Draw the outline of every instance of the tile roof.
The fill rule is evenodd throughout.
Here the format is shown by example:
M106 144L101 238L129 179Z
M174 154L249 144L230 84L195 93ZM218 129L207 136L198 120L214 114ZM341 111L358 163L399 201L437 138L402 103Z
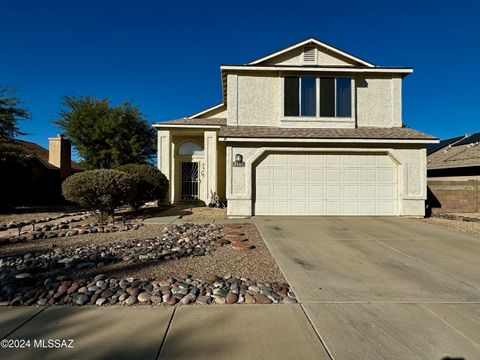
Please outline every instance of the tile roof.
M197 118L189 119L185 118L183 119L173 120L155 123L154 125L212 125L220 127L219 136L224 137L266 138L307 138L330 139L392 139L435 140L438 138L409 128L372 128L366 127L350 129L308 128L288 128L255 126L227 126L227 122L225 118Z
M220 129L220 136L227 137L238 137L271 138L308 138L331 139L399 139L434 140L438 138L409 128L370 128L366 127L350 129L322 128L287 128L269 127L247 126L227 126Z

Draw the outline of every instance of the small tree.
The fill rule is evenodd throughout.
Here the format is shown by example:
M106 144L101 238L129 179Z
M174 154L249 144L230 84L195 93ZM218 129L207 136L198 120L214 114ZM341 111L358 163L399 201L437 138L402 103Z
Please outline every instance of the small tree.
M20 135L25 135L20 130L18 125L21 120L25 120L30 118L29 112L22 107L22 102L19 98L15 97L15 90L4 86L0 86L0 209L4 207L6 208L15 204L25 191L28 181L28 177L29 173L25 163L25 157L20 148L14 143L14 138Z
M168 190L169 183L168 180L164 174L152 165L144 164L128 164L117 167L117 170L125 172L134 177L136 182L137 188L134 195L128 204L132 207L133 210L138 210L145 202L164 199Z
M91 97L64 97L63 107L57 120L52 121L65 132L76 148L84 164L90 169L110 168L129 163L147 163L155 153L155 132L138 107L131 102L125 102L116 106L111 106L108 99L98 99Z
M115 208L124 203L129 203L135 194L137 187L135 178L127 173L116 170L91 170L74 174L66 179L62 185L62 194L67 200L100 212L100 216L111 215L113 220Z

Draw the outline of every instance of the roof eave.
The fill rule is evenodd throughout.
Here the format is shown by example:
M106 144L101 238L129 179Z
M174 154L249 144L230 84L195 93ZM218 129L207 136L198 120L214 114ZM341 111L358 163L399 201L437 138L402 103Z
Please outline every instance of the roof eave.
M192 124L169 124L159 123L155 123L151 125L153 126L151 127L158 128L211 128L220 129L222 125L212 125Z
M275 65L269 66L234 65L221 65L222 76L227 71L287 71L310 72L351 73L382 73L406 75L413 73L413 68L409 67L377 67L373 68L363 67L352 67L347 66L343 67L315 66L279 66Z

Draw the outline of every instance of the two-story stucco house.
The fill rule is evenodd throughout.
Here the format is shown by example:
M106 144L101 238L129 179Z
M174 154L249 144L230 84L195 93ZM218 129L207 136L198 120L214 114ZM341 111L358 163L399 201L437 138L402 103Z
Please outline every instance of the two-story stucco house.
M402 78L413 72L411 68L378 66L312 38L243 65L221 65L223 97L222 103L183 119L154 123L158 133L158 168L169 178L171 186L169 197L170 202L201 200L209 203L211 191L228 200L228 215L232 217L259 215L383 215L424 216L426 194L426 145L437 142L437 138L402 126Z

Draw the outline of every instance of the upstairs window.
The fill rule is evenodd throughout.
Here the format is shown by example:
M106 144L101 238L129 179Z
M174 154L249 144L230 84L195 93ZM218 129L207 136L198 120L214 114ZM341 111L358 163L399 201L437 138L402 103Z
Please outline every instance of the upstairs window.
M351 78L331 78L323 77L318 79L314 77L285 77L284 86L284 116L327 117L352 117L351 107L352 105L351 86Z
M285 80L284 103L284 112L285 116L305 116L316 117L316 78L312 77L286 77Z

